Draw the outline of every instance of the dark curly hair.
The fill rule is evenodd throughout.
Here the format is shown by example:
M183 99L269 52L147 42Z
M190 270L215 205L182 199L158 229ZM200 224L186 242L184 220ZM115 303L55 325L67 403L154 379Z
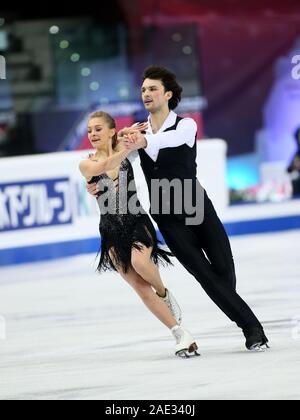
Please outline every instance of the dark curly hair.
M146 79L159 80L163 83L166 92L172 91L173 95L169 102L169 109L173 110L177 108L181 100L183 90L181 86L178 84L177 79L175 74L169 70L165 68L156 66L151 66L146 68L143 75L143 83Z

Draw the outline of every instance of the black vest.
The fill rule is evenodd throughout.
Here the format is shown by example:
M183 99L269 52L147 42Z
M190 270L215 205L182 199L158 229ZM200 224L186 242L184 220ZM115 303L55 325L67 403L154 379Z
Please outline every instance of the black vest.
M180 180L182 185L182 201L184 198L185 187L184 180L189 180L193 186L193 194L190 198L195 204L195 189L198 182L197 177L197 165L196 161L197 153L197 140L192 148L185 144L178 147L161 149L156 162L153 161L143 149L139 150L139 154L143 171L146 179L151 200L151 194L152 180L166 180L170 181L175 180ZM170 215L182 219L187 217L183 207L183 212L180 214L174 214L174 195L171 193L170 210L171 210ZM150 212L156 222L161 221L167 217L161 214L161 207L158 215L153 213L152 202ZM167 128L164 132L176 130L179 123L183 118L177 116L177 118L174 126ZM160 198L163 203L164 197L163 190L161 192L161 196Z

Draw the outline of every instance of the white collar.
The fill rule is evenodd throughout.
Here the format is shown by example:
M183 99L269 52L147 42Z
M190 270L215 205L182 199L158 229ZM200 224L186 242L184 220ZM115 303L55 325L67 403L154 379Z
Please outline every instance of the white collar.
M176 124L177 114L173 111L171 110L164 123L157 133L161 133L165 131L167 128L171 127ZM152 128L151 125L151 117L149 114L148 121L149 125L147 131L148 134L153 134Z

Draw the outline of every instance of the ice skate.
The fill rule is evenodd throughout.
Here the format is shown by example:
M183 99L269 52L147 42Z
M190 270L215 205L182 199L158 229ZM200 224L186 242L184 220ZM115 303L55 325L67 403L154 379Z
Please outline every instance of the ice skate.
M167 289L166 290L166 295L163 299L166 304L169 308L173 316L178 324L181 325L182 321L182 312L180 307L172 293Z
M263 330L263 329L256 327L258 328L253 328L249 330L244 330L244 334L246 338L246 347L249 351L256 352L264 352L265 350L270 348L268 345L268 340Z
M182 358L188 358L200 356L200 354L196 351L198 350L198 346L196 342L189 332L182 327L180 326L175 326L172 330L173 335L176 340L175 355Z

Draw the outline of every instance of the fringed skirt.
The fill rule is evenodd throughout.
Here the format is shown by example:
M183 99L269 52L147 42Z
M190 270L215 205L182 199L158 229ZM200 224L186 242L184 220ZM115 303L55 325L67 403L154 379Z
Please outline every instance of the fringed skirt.
M101 243L100 259L98 267L98 272L109 271L117 271L121 268L123 272L127 273L131 266L132 251L135 249L140 250L144 247L148 248L153 248L151 256L152 261L158 266L160 262L164 265L172 265L170 258L173 254L164 250L160 247L162 244L157 238L156 232L152 222L149 216L145 214L133 215L105 215L101 217L100 227ZM113 261L111 257L113 255Z

